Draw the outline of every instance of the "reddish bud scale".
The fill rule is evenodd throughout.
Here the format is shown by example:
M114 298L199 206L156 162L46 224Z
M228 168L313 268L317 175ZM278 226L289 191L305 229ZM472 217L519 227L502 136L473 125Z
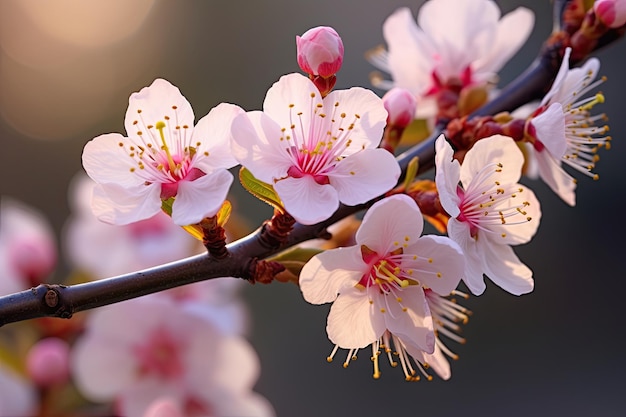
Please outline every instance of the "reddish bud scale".
M335 75L325 78L321 76L317 75L309 75L309 77L313 82L320 92L322 98L327 96L331 92L334 87L336 83L336 77Z

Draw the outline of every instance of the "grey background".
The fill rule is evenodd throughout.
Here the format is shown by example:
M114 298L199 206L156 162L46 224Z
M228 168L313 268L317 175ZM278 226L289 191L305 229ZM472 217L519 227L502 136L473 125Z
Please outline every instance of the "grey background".
M251 340L262 361L262 374L256 388L273 403L279 416L400 415L439 416L588 416L625 416L623 300L624 293L624 202L623 159L626 153L622 140L625 129L622 103L626 88L623 78L623 42L599 53L608 82L602 87L609 101L600 108L609 115L614 149L602 152L597 170L601 181L580 180L577 207L569 208L540 183L530 183L542 202L543 218L539 232L532 242L516 251L534 271L536 290L518 299L491 285L483 297L464 302L475 312L462 333L469 340L465 346L449 344L461 357L452 364L452 380L405 383L399 370L384 366L381 380L372 380L369 355L365 353L345 371L338 361L328 365L325 360L332 347L325 334L326 307L307 305L294 285L251 286L245 290L253 323ZM37 36L30 40L28 24L7 28L21 13L8 2L1 3L1 42L17 37L42 45L41 60L33 67L17 62L3 49L0 61L0 194L14 196L45 212L59 233L69 210L65 192L70 178L81 169L80 154L85 142L104 132L123 132L123 120L129 94L163 76L179 87L195 109L197 118L222 101L234 102L249 110L260 108L267 88L283 74L298 70L295 60L295 36L316 25L332 25L342 37L347 51L337 87L369 86L368 75L373 69L363 58L364 51L383 42L381 24L397 7L407 5L415 12L421 2L402 0L374 1L328 0L308 1L185 1L156 1L137 33L121 41L101 48L61 46ZM527 3L538 19L530 40L502 71L502 84L511 79L528 65L551 28L549 1ZM236 205L258 222L271 213L241 192ZM498 1L505 13L524 1ZM51 71L63 67L64 76Z

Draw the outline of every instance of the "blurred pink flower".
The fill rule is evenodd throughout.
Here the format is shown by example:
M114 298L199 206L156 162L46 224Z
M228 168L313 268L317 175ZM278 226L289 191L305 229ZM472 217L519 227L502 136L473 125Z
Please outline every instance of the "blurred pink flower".
M210 320L187 307L186 303L178 303L164 297L149 296L96 310L87 320L85 334L77 340L72 353L72 371L78 388L88 399L98 402L114 401L119 413L129 417L142 417L155 401L165 398L185 416L270 416L274 414L267 400L251 390L258 376L259 370L258 358L249 344L242 338L222 333Z
M54 337L49 337L37 341L30 349L27 355L26 364L29 377L37 384L44 387L63 383L67 381L69 377L69 345L65 340Z
M23 417L31 417L37 415L38 405L38 396L35 387L28 381L19 376L11 370L6 368L0 363L0 416Z
M0 295L21 291L41 283L51 274L56 264L57 256L55 237L51 227L43 216L32 208L7 197L2 197L0 204Z
M603 23L611 28L618 28L626 24L626 0L595 0L593 4L593 8L596 15Z

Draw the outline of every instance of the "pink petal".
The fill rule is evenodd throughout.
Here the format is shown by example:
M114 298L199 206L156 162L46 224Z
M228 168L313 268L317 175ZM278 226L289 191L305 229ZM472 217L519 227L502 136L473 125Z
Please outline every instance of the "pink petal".
M534 287L534 283L531 270L519 260L510 246L506 245L494 245L485 240L479 240L478 244L483 255L483 267L486 275L497 285L506 291L514 295L519 295L528 293L532 291Z
M460 178L460 165L458 161L453 159L454 151L442 133L437 139L435 145L436 149L435 162L436 168L435 175L435 179L440 201L444 209L452 218L456 218L460 214L460 210L459 206L460 200L457 193L458 186Z
M299 223L306 224L314 224L327 219L335 212L339 205L338 193L331 185L327 184L322 185L317 183L311 176L306 175L300 178L296 178L288 177L279 181L274 184L274 188L283 202L288 213L294 217Z
M322 105L322 99L320 93L313 83L306 77L300 74L293 73L282 76L267 92L263 105L263 109L264 113L277 123L279 127L289 130L292 124L302 125L303 132L308 132L310 128L312 111L318 104Z
M419 280L421 284L426 286L439 294L444 296L450 294L459 284L465 268L465 261L462 249L453 240L442 236L428 235L420 238L406 249L404 253L411 254L417 254L420 258L414 267L411 262L411 267L418 271L428 271L431 273L417 273L414 278Z
M343 113L347 114L345 119L349 124L354 120L354 126L350 133L349 137L352 142L345 155L347 155L357 152L363 148L376 148L381 141L387 118L387 112L384 107L383 100L371 91L360 87L354 87L347 90L336 90L330 93L324 100L324 110L326 114L331 115L336 118ZM355 119L355 115L360 116Z
M414 345L427 352L431 353L434 351L435 337L432 317L430 311L427 301L422 288L418 286L412 286L404 289L401 293L394 295L393 294L387 295L379 294L374 303L375 308L386 308L386 313L381 313L384 318L387 329L392 333L401 337L406 342ZM397 301L396 295L401 296L401 302ZM407 311L402 311L404 307Z
M288 155L287 150L291 144L284 140L280 140L284 135L278 124L265 114L259 111L238 115L233 121L231 129L232 137L232 151L234 156L242 165L250 170L257 179L272 184L274 180L286 177L287 171L292 165L292 161Z
M82 156L82 163L85 170L90 177L98 183L114 183L126 188L140 185L144 183L145 179L135 173L131 172L131 168L137 168L136 161L128 155L126 150L118 145L122 142L127 142L128 139L117 133L111 133L98 136L87 143L84 148Z
M343 292L332 305L327 322L327 331L329 339L340 347L346 349L359 348L363 348L378 340L385 330L385 326L384 319L379 312L372 312L373 308L365 291L353 288Z
M357 205L365 202L388 191L395 186L400 175L400 169L398 163L391 153L383 149L365 149L340 161L329 175L330 184L337 190L341 202L348 205Z
M205 116L199 120L194 129L191 143L195 146L198 141L202 144L196 148L196 159L193 166L207 173L220 168L228 169L239 164L232 154L231 145L231 127L233 120L240 114L245 113L240 107L232 104L222 103L215 107ZM209 156L204 158L204 152L208 152Z
M522 152L517 146L512 138L501 135L496 135L479 140L474 145L466 154L460 171L461 181L466 190L473 177L485 167L491 164L502 164L501 172L498 175L498 180L503 184L513 184L518 182L521 176L521 170L524 162L524 158Z
M126 113L125 122L126 133L130 136L135 137L139 126L155 125L159 120L164 122L168 119L180 126L187 125L189 130L193 129L195 117L192 108L190 104L181 93L179 89L167 81L162 79L157 79L148 87L144 87L138 92L131 95L129 99L129 106Z
M204 218L214 216L223 204L225 200L233 180L233 176L230 172L220 168L219 170L211 174L205 175L193 181L180 181L178 184L178 192L175 198L172 208L172 218L175 224L182 226L198 223Z
M367 269L367 265L363 262L359 246L348 247L325 251L315 256L305 264L300 274L299 281L299 285L305 300L310 303L315 304L321 304L334 301L343 286L355 286L361 278L363 274Z
M355 238L358 244L367 246L382 256L398 248L397 242L402 245L408 236L408 242L413 242L418 240L423 230L423 217L415 201L405 195L393 195L376 203L368 210L358 231Z
M102 221L106 223L118 225L125 225L150 218L158 213L161 209L160 184L156 183L147 186L143 184L137 186L126 188L114 183L108 183L97 185L93 192L92 205L91 205L93 213Z

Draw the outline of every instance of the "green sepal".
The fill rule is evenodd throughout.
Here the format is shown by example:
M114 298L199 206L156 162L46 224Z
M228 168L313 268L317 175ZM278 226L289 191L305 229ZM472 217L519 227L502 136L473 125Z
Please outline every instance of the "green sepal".
M418 144L430 136L431 132L426 119L414 119L411 123L403 132L401 137L400 144L402 146L412 146Z
M174 197L171 197L166 200L162 200L162 211L166 213L167 215L171 217L172 213L172 208L174 201Z
M239 172L239 178L241 183L246 190L259 199L270 205L284 214L286 213L283 203L275 191L272 185L259 180L246 168L243 166Z
M408 190L411 183L415 180L418 170L419 164L418 157L416 156L410 160L409 165L408 163L405 179L403 184L403 188L404 190Z

